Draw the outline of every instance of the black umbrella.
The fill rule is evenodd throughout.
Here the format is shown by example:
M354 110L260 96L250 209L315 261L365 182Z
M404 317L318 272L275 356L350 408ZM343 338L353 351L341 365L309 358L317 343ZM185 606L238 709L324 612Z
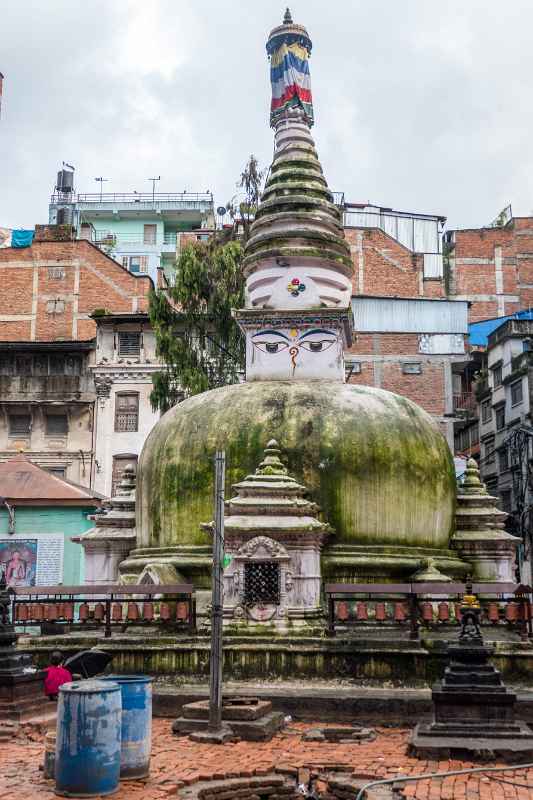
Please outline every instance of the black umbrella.
M108 664L112 661L113 657L111 653L95 649L81 651L70 657L64 661L64 667L68 669L71 673L77 673L81 674L86 678L90 678L102 673Z

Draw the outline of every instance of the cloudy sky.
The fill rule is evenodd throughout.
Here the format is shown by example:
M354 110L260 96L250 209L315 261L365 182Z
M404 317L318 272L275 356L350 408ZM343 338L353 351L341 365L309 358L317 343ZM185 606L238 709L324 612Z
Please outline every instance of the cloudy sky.
M264 43L269 30L281 21L285 6L266 0L1 0L0 37L0 71L5 75L0 134L0 226L27 227L47 220L47 203L57 169L63 160L75 165L78 191L96 191L95 176L105 176L107 191L150 190L149 176L161 174L160 191L213 191L217 205L226 202L235 191L235 181L251 151L267 166L272 154L272 135L267 123L270 91ZM404 210L446 214L450 227L478 226L490 221L510 202L516 215L533 213L533 50L531 46L532 0L344 0L334 3L317 0L293 0L293 17L307 26L314 44L311 66L316 120L315 139L330 187L355 202L371 202Z

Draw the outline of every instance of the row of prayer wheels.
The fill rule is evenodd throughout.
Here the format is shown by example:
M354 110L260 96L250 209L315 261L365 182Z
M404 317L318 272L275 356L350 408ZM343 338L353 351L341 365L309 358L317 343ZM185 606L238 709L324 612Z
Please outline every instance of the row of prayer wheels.
M126 603L115 602L111 604L111 621L116 622L133 622L170 621L187 622L189 618L189 602L181 601L171 604L163 602L155 604L147 601L140 603L130 601ZM71 602L59 603L17 603L15 607L15 618L17 622L23 623L48 621L49 622L58 621L75 622L75 604ZM106 615L105 603L99 602L92 604L83 601L77 609L77 618L81 623L89 620L104 622Z
M335 601L335 618L339 621L373 621L377 622L392 621L400 623L407 622L409 618L409 610L406 603L399 601L391 603L379 602L374 603L341 601ZM461 604L442 601L437 604L429 602L418 603L418 615L421 620L428 623L461 621ZM514 602L505 603L502 611L501 603L489 602L482 610L482 617L492 624L505 623L516 623L524 620L524 614L528 613L523 604Z

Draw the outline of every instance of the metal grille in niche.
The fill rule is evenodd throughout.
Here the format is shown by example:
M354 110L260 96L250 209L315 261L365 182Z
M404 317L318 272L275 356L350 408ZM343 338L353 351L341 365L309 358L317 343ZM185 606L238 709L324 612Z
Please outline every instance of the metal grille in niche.
M252 605L256 603L270 603L279 604L280 600L280 569L279 564L272 562L255 562L245 564L244 587L244 601L246 605Z

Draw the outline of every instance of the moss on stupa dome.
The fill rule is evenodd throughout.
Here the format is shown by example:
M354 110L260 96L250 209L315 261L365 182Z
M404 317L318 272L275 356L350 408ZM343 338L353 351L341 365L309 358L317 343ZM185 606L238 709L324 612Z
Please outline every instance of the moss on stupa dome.
M292 474L306 485L322 509L326 520L335 530L334 544L447 549L452 531L455 499L455 481L453 463L447 443L430 416L408 399L382 390L327 381L301 382L258 382L224 387L188 399L165 414L148 437L139 463L137 517L137 548L157 548L209 544L209 537L199 526L213 517L213 476L212 457L216 449L226 449L227 489L253 472L269 439L276 438L283 446L284 459Z

